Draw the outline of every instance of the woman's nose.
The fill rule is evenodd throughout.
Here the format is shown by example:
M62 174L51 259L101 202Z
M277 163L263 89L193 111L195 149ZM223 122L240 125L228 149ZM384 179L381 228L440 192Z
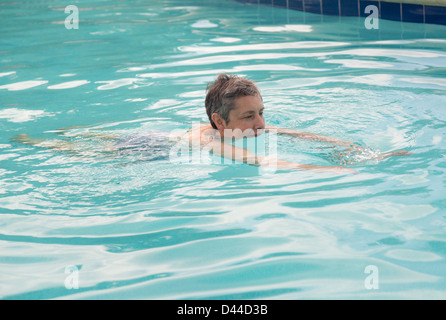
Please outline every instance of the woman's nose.
M265 125L264 119L263 116L259 115L258 114L256 120L255 125L255 129L264 129Z

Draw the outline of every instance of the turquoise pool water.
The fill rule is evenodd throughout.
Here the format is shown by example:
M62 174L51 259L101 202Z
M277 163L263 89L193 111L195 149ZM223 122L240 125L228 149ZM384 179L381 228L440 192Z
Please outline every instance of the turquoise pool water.
M19 1L0 3L0 298L11 299L446 299L446 205L445 201L446 47L445 26L412 24L381 20L377 30L365 28L364 19L322 16L262 6L247 6L233 1L69 1L79 8L79 29L65 29L65 5L50 1ZM264 96L266 123L355 141L380 153L404 149L413 152L413 156L377 160L371 157L349 164L359 172L358 176L298 171L260 172L258 168L242 164L175 162L165 158L150 162L144 152L118 157L104 156L107 139L90 140L81 134L98 133L123 136L156 130L171 131L187 129L195 122L205 122L204 97L206 84L220 72L239 73L257 82ZM313 164L337 164L330 157L334 152L315 144L278 136L278 154L281 158ZM78 144L77 152L62 152L11 142L12 136L25 133L36 139L64 139Z

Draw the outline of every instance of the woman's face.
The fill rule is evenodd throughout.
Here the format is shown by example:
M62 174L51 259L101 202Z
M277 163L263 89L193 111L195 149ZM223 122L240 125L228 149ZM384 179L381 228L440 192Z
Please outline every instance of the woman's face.
M264 117L263 114L264 106L262 100L259 96L246 96L235 99L235 108L229 112L229 120L227 123L222 119L217 126L221 136L222 132L225 137L241 138L242 137L254 137L262 134L265 127Z

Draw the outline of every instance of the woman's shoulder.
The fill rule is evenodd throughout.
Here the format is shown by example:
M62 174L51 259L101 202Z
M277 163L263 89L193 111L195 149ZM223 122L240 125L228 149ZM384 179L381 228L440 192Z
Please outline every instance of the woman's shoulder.
M193 131L194 133L199 132L200 134L208 130L215 130L210 124L204 123L194 124L189 130L188 128L187 133L191 134Z
M186 132L183 137L188 139L191 140L199 139L205 135L212 135L214 134L216 130L209 124L204 123L201 123L194 125L189 129Z

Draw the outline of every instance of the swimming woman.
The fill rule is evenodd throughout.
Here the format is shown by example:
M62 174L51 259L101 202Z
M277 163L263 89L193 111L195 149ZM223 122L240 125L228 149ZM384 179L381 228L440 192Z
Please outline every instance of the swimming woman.
M208 85L205 101L206 112L210 123L197 125L181 135L180 139L187 142L190 147L197 146L221 157L256 166L272 167L276 169L292 170L296 169L329 171L339 173L357 173L353 169L340 166L319 166L289 162L268 156L261 156L228 143L228 139L237 139L245 137L256 137L268 131L282 135L286 135L311 141L324 142L336 146L345 147L347 151L361 152L366 149L349 141L342 141L338 139L321 135L266 125L263 114L264 108L262 97L257 85L251 80L234 75L220 74L215 81ZM147 160L169 159L169 149L173 147L172 138L167 132L155 131L123 137L107 134L99 134L87 131L81 134L82 138L100 140L104 146L103 151L110 156L143 152L148 156ZM26 134L16 135L12 140L26 144L53 149L58 151L81 152L85 153L83 147L79 147L78 143L64 140L48 140L32 139ZM392 156L409 155L406 151L379 154L382 159ZM62 128L59 132L66 133Z
M338 139L321 135L266 125L263 114L264 107L260 91L253 81L234 75L220 74L214 82L208 85L205 103L206 110L210 123L200 125L188 131L187 137L191 143L196 143L209 149L212 153L241 162L261 166L274 166L279 169L297 169L330 171L340 173L357 173L353 169L337 166L318 166L294 163L274 158L257 155L224 142L226 138L235 139L246 137L256 137L267 131L272 131L277 134L290 136L312 141L325 142L334 145L344 147L351 151L362 152L363 148L349 141L342 141ZM381 158L411 154L406 151L397 152L380 154Z

